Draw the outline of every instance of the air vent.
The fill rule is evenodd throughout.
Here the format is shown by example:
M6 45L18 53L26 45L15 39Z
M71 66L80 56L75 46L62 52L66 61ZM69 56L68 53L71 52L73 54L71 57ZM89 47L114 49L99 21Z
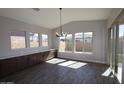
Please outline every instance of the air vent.
M40 12L40 8L31 8L34 10L38 12L39 10Z

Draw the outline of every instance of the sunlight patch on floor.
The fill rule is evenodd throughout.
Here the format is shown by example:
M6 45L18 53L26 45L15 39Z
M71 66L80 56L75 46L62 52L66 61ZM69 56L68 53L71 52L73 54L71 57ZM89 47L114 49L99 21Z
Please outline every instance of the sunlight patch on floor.
M108 68L103 74L102 72L102 76L109 77L111 73L111 68Z
M87 65L87 63L85 63L77 62L77 63L67 66L71 68L77 69L83 66Z
M72 64L76 63L76 61L66 61L66 62L58 64L59 65L64 66L68 66Z
M118 72L117 76L120 83L122 83L122 67L118 67Z
M67 61L59 64L58 65L67 67L75 69L77 69L83 66L87 65L87 63L84 63L76 61Z
M73 61L69 60L69 61L62 59L57 58L53 58L53 59L46 61L46 63L55 64L59 65L60 66L69 67L67 68L77 69L82 67L83 66L87 65L87 63L80 62L76 61Z
M65 61L67 60L57 58L54 58L52 59L45 62L47 63L55 64L60 63Z

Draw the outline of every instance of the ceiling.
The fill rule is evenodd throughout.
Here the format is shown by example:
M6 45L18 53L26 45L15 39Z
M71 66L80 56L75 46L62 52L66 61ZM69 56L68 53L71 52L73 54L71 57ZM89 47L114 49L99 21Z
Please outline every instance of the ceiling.
M40 8L40 12L39 10L38 12L30 8L0 8L0 16L3 16L14 19L25 22L26 23L33 24L44 27L51 29L55 28L59 26L59 9L55 8ZM97 20L104 20L108 18L111 13L113 9L111 8L63 8L62 13L62 24L64 24L68 23L72 21L80 21Z

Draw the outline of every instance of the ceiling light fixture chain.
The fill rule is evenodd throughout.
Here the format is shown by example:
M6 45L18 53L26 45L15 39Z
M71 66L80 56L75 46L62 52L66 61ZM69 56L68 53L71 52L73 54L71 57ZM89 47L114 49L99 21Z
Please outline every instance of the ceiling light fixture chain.
M60 9L60 33L62 36L62 13L61 15L62 8L58 8Z
M60 12L60 33L57 33L56 31L56 35L57 37L61 37L65 36L66 38L67 34L68 33L64 33L62 27L62 8L59 8Z

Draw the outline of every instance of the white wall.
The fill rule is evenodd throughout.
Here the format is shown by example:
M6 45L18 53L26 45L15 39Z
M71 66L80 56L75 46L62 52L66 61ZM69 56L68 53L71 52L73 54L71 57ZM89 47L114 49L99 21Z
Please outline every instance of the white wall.
M52 45L51 40L52 36L51 38L51 30L50 30L46 28L41 27L29 24L19 21L0 16L0 59L2 59L12 57L24 55L38 52L50 49ZM48 34L49 42L49 46L48 48L44 47L34 48L27 48L23 49L11 50L10 36L10 32L13 31L26 31L27 33L29 32L33 32L44 33Z
M68 58L80 60L87 61L102 63L103 63L107 64L106 57L106 46L107 46L105 42L107 39L107 22L106 20L102 20L100 21L75 21L67 24L63 26L63 32L65 32L72 33L74 36L74 33L79 32L91 32L89 31L93 32L93 54L85 54L69 53L61 53L63 52L60 53L59 51L58 56L64 58ZM54 29L53 32L54 32L53 35L53 48L56 48L57 50L59 43L59 39L55 36L55 32L60 30L58 29ZM74 42L74 37L73 40Z

